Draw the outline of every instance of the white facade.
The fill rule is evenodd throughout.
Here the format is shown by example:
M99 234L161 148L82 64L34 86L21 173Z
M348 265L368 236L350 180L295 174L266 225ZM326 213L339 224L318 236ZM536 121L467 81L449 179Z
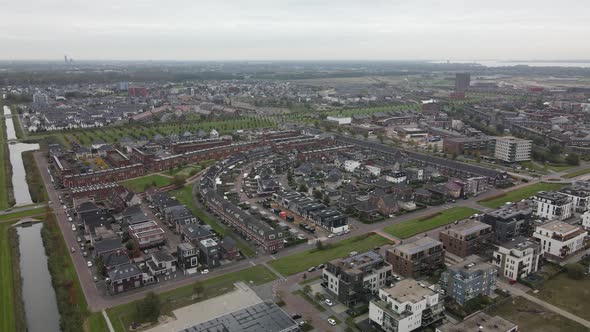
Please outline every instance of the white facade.
M344 167L345 171L349 172L353 172L360 166L360 162L353 160L346 160L344 163Z
M533 236L534 238L538 239L541 245L542 252L560 258L565 258L583 249L584 245L584 238L589 234L582 229L582 228L559 221L554 221L541 226L537 226Z
M525 277L530 274L536 272L538 269L539 259L542 255L539 245L525 240L526 241L515 243L512 241L504 245L499 245L493 253L493 264L499 267L502 274L507 278L514 280Z
M405 173L401 172L394 172L394 173L386 175L385 178L386 181L392 183L404 183L407 181L407 177Z
M380 326L384 331L409 332L422 327L422 323L423 311L429 308L434 312L441 312L444 308L441 302L439 305L439 294L431 289L422 286L412 279L404 279L392 287L379 290L379 301L371 301L369 305L369 319ZM391 328L395 326L398 328Z
M586 228L586 230L590 229L590 211L588 211L581 215L582 220L582 224L585 230Z
M556 192L540 192L533 197L535 213L537 216L551 220L564 220L572 217L574 207L573 202L570 197L564 194Z
M325 119L332 122L336 122L339 125L351 124L352 120L352 118L350 117L341 117L329 116Z
M381 168L377 166L371 165L365 165L365 167L370 174L375 176L379 176L381 172Z
M494 155L496 159L501 160L507 162L514 162L527 161L531 159L531 154L532 144L530 140L526 140L520 139L513 137L497 137L496 140L495 151Z

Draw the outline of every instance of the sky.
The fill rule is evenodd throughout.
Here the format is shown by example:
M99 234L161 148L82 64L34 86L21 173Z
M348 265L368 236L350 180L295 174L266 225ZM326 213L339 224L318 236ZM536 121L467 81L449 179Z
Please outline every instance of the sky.
M82 60L280 60L473 60L590 59L590 7L587 0L427 0L133 0L40 0L12 1L0 0L0 60L37 59L63 59L63 55Z

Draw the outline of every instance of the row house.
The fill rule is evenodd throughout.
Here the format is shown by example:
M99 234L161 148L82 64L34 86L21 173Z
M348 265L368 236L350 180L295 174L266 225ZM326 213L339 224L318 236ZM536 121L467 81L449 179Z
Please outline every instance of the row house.
M67 175L63 177L63 184L65 188L78 187L82 187L114 182L118 182L138 177L145 174L145 167L141 164L133 164L133 165L85 173Z
M133 225L130 225L128 229L129 235L138 245L142 249L150 248L156 246L163 245L166 241L165 231L154 221L149 221Z

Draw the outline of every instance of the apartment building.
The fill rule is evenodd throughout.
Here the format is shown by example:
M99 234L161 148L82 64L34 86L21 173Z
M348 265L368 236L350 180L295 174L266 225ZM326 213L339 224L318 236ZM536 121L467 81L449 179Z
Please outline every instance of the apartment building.
M436 332L463 332L467 331L504 332L518 332L518 326L511 322L499 316L490 316L483 312L480 311L466 318L461 322L454 324L452 321L436 328Z
M492 227L489 225L472 219L468 219L453 225L439 233L439 240L443 243L443 247L446 251L451 253L460 257L465 257L476 254L481 254L491 247L491 244L493 240L493 234Z
M541 191L532 197L535 213L537 216L551 220L564 220L570 218L573 214L573 207L574 205L572 200L568 195L558 192L545 192Z
M505 277L514 280L525 277L528 275L537 271L539 267L539 261L543 253L542 252L540 244L523 237L518 237L510 241L496 246L493 255L492 263L498 267L501 274Z
M590 182L587 181L583 182L576 182L569 186L562 188L559 192L570 197L573 203L573 209L577 212L583 213L590 209Z
M442 243L429 237L424 237L414 241L400 245L386 251L386 261L392 265L393 272L403 276L416 278L430 275L436 271L444 267L444 252Z
M532 142L529 140L520 139L513 137L497 137L494 150L494 157L499 160L510 163L518 162L523 161L527 161L531 159Z
M338 301L348 306L353 306L359 303L367 303L370 298L381 288L391 281L391 266L385 262L382 256L373 251L369 251L351 257L338 259L333 260L327 263L322 275L322 284L329 293L336 297Z
M528 207L519 207L513 204L511 205L505 206L493 211L487 212L482 216L481 221L491 226L493 231L493 237L495 242L502 243L509 241L518 236L530 236L534 230L532 224L533 210Z
M451 266L441 274L440 283L441 287L445 290L448 297L453 299L461 305L474 298L481 295L488 296L495 288L496 276L498 269L494 266L486 262L482 262L479 256L472 255L468 257L463 261Z
M408 332L423 328L442 320L444 308L443 303L437 292L432 289L426 282L418 282L413 279L405 279L390 287L379 289L378 299L370 301L369 308L369 314L370 324L377 327L381 330L389 332Z
M559 221L554 221L549 223L536 227L533 237L540 243L543 252L547 258L562 259L569 257L584 248L584 239L589 233L580 227Z

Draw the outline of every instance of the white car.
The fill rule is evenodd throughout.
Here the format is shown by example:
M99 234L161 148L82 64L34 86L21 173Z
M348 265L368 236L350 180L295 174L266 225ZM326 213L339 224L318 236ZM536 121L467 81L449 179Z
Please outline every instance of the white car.
M76 231L76 225L72 225L71 229L72 227L72 231Z
M93 265L94 264L90 261L88 261L87 264L88 267L92 267Z
M334 305L334 302L330 299L325 299L325 301L326 305L330 306L330 307Z
M331 326L335 326L337 324L335 320L331 318L330 319L329 317L328 322Z
M337 235L333 234L330 234L329 233L328 238L333 238Z
M207 269L205 269L201 271L201 274L205 275L203 274L208 274L209 272L209 270Z

